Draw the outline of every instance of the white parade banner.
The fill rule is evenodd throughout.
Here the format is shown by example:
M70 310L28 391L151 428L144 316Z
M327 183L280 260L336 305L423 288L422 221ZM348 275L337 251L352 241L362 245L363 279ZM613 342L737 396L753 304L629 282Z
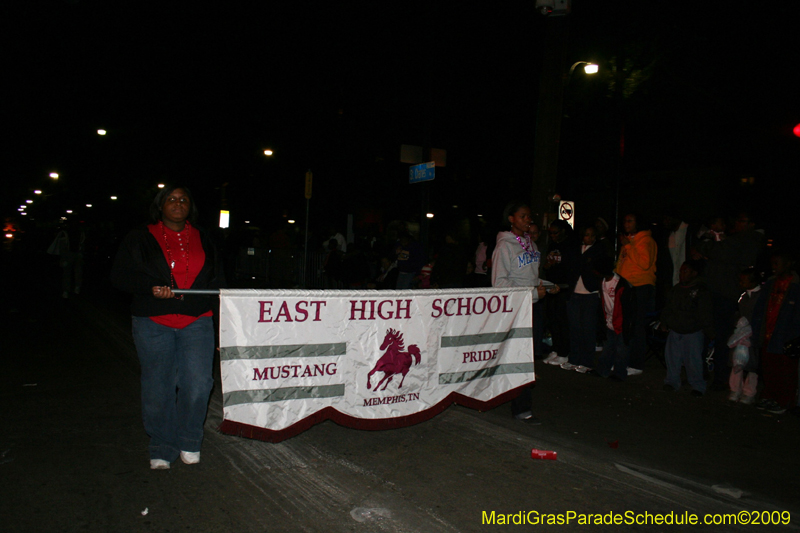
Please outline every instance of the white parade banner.
M485 410L513 397L516 389L534 381L532 330L533 313L531 289L519 288L384 291L220 290L220 350L223 408L222 432L277 442L301 432L326 419L354 428L381 429L405 426L433 417L453 402Z

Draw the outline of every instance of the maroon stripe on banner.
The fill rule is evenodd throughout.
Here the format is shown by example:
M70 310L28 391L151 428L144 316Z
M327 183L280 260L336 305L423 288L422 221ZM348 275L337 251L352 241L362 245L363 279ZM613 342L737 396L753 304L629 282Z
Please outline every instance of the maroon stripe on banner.
M456 404L480 411L486 411L513 399L527 384L498 395L492 399L485 402L468 397L456 392L451 393L439 403L423 411L402 417L379 419L361 419L344 414L331 407L327 407L313 414L282 430L272 430L239 422L224 420L217 429L224 434L277 443L295 436L307 430L317 424L329 419L342 426L362 430L382 430L402 428L426 421L446 410L451 404Z

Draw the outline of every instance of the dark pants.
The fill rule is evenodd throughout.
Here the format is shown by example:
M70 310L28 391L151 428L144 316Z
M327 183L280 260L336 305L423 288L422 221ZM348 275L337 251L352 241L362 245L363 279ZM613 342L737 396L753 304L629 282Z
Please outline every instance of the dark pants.
M762 355L762 374L764 386L761 398L775 401L782 407L793 407L796 403L798 384L798 360L783 354L770 353L763 350Z
M630 353L628 366L641 370L644 364L646 354L648 349L647 342L647 315L654 312L655 308L655 285L643 285L636 287L635 292L637 303L637 311L635 319L633 338L631 340L629 349Z
M516 416L532 410L532 386L529 385L520 390L518 396L511 401L512 416Z
M535 358L540 359L546 357L545 348L546 348L543 344L544 327L546 315L546 308L545 299L542 299L534 303L533 308L533 316L534 354Z
M713 374L713 383L715 387L726 387L728 383L730 374L729 360L729 350L727 349L726 342L733 332L734 326L734 317L738 308L737 303L719 294L712 294L713 318L715 333L715 349L713 357L713 363L714 367Z
M597 294L573 294L567 305L569 319L570 345L569 362L574 365L580 365L588 367L594 367L597 317L600 300Z
M628 347L625 343L622 334L618 334L606 327L606 339L603 346L603 349L599 357L596 370L601 376L606 377L612 374L624 381L627 377L628 356L629 352Z
M567 310L567 303L570 297L570 291L563 290L555 295L548 295L545 299L547 309L546 314L547 319L552 338L552 349L560 356L564 357L568 356L570 351L569 322Z

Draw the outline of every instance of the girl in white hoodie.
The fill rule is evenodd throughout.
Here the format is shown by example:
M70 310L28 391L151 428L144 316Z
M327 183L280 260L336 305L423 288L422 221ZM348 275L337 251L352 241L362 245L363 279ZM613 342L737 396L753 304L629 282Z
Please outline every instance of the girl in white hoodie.
M511 203L505 208L504 215L510 225L510 230L498 233L496 246L492 258L492 287L530 287L533 292L533 303L543 298L547 292L539 279L539 268L541 261L541 255L536 244L532 242L528 233L535 224L532 223L530 208L522 203ZM517 398L512 401L512 414L516 419L530 423L540 423L531 413L531 390L529 386L523 389ZM549 290L553 294L559 291L557 286Z

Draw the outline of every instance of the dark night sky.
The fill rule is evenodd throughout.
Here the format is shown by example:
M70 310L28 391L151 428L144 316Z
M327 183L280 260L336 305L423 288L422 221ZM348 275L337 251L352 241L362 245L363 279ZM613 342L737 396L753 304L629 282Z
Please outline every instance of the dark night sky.
M431 187L434 209L457 203L475 211L494 210L514 193L529 196L544 21L531 2L371 3L230 6L226 4L149 6L141 3L74 0L26 3L4 10L3 182L12 185L1 206L7 216L34 187L55 189L45 175L54 168L63 175L50 202L101 203L110 193L126 197L125 209L140 210L158 180L185 181L196 189L210 212L219 206L220 184L227 182L232 212L256 218L283 212L303 218L303 173L310 167L316 176L312 210L342 224L346 213L379 206L390 216L410 216L419 206L418 191L407 184L407 165L398 163L399 144L428 144L448 150L448 164ZM800 120L797 83L797 24L800 19L800 2L784 1L756 7L750 2L725 2L724 7L624 1L613 4L573 0L568 58L598 61L602 72L594 79L575 78L566 91L559 188L579 201L607 188L615 169L610 67L622 50L639 82L626 102L626 179L642 186L641 175L708 169L722 180L721 201L713 201L714 209L748 197L761 205L785 178L798 178L800 142L790 131ZM724 189L745 175L757 177L752 190ZM271 161L260 153L267 145L277 150ZM93 134L101 126L110 132L104 139Z

